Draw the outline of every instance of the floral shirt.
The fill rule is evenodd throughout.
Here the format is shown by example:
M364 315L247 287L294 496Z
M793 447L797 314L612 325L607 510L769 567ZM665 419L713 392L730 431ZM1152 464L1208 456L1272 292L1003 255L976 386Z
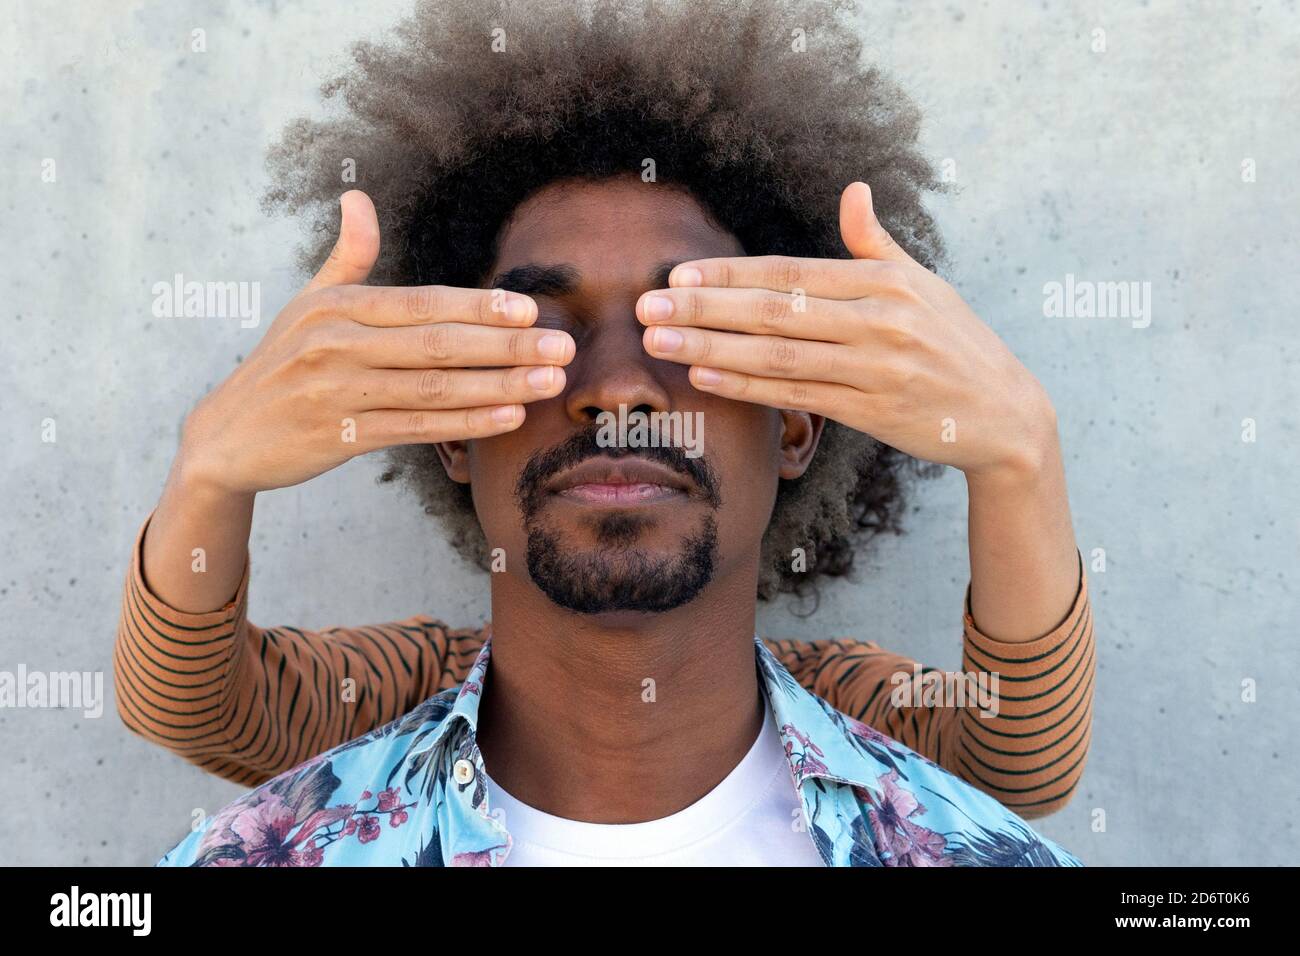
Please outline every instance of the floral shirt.
M478 707L490 660L491 640L486 641L463 685L433 696L401 718L312 759L253 790L202 823L158 863L169 866L317 866L323 865L496 866L510 853L511 836L493 811L476 738ZM998 802L912 750L837 711L803 688L756 636L757 672L776 718L794 785L803 807L806 831L827 866L1081 866L1078 859L1034 831Z

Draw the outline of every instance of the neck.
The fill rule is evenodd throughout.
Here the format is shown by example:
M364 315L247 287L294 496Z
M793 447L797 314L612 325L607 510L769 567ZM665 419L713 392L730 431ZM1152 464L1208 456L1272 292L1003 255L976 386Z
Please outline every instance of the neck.
M478 743L488 772L507 792L526 804L556 816L595 823L635 823L662 818L690 806L720 783L748 752L762 728L763 704L753 649L756 569L717 578L688 605L663 613L576 614L553 605L528 579L502 573L492 576L492 653L479 710Z

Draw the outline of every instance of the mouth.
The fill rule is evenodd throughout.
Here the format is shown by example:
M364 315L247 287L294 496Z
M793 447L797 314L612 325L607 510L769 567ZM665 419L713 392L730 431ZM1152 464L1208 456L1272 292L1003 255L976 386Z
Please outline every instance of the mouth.
M683 500L690 497L693 487L691 479L659 463L636 457L615 459L601 457L590 459L557 474L545 487L546 494L577 503L621 507L628 507Z

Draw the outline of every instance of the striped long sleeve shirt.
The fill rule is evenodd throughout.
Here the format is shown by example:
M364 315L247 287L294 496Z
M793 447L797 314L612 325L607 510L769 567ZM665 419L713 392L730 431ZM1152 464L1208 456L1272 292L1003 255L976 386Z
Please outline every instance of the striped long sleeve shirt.
M147 519L136 537L113 656L118 715L130 730L219 776L252 787L316 755L398 718L436 693L462 684L492 628L454 628L425 615L380 625L307 631L292 627L260 627L247 620L248 564L233 600L206 614L175 610L150 592L142 571L142 547ZM1077 595L1064 621L1051 632L1026 643L994 640L978 631L965 601L962 672L941 672L871 643L842 638L813 641L763 639L766 647L800 684L836 709L905 744L990 795L1024 818L1042 817L1068 802L1082 775L1090 741L1094 671L1094 641L1086 578L1081 565Z

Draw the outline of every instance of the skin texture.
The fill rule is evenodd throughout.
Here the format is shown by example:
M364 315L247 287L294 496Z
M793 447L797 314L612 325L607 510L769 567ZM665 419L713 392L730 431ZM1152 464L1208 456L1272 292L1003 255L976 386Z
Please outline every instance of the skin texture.
M653 358L644 351L634 305L669 262L742 253L734 239L709 221L697 203L675 191L629 179L550 186L522 205L502 234L493 274L529 265L570 265L576 281L570 294L538 296L539 324L565 329L578 344L563 396L534 405L522 427L490 440L444 443L441 455L452 479L470 482L487 541L507 555L507 570L492 576L493 661L480 709L479 746L498 783L524 802L558 816L604 823L636 822L665 816L701 798L734 768L759 732L762 709L752 650L759 543L771 515L778 477L796 478L811 459L822 422L816 416L723 399L692 388L685 367ZM529 459L590 427L601 410L617 411L619 404L651 411L700 411L705 421L704 454L721 494L717 508L698 498L613 507L551 498L541 510L564 550L597 559L613 576L627 571L626 548L608 548L592 524L614 509L637 518L631 550L651 562L678 558L709 515L716 520L718 548L712 581L688 604L658 613L618 610L584 615L559 607L532 581L522 558L528 545L524 520L512 492ZM656 702L641 699L646 679L655 681ZM584 754L577 767L569 755Z
M909 253L932 269L944 262L942 239L925 202L945 187L921 145L922 111L863 47L860 22L848 4L818 0L732 0L719 4L592 0L439 0L418 3L397 31L359 45L322 88L341 109L291 122L268 158L271 182L264 201L309 227L299 261L315 269L328 253L337 227L338 157L350 157L379 211L385 245L371 278L375 284L481 286L504 221L520 203L548 184L571 177L626 174L653 158L658 179L687 187L749 252L836 258L844 252L834 224L842 191L856 177L869 181L882 219ZM825 428L816 458L802 479L782 485L764 545L759 597L795 592L814 602L819 585L849 573L856 554L868 554L876 535L902 532L913 479L935 471L862 433L832 421ZM382 480L402 481L468 561L487 569L491 559L467 489L451 481L427 445L400 445L388 451ZM499 28L511 38L503 55L483 56L483 37ZM804 547L808 566L795 571L788 557L793 547ZM790 43L793 27L811 43Z
M379 254L380 235L374 206L364 193L352 190L341 197L342 223L334 251L306 287L285 306L253 353L187 416L180 449L146 536L143 561L147 580L163 600L180 610L199 611L221 606L234 592L244 568L256 492L302 483L360 454L393 445L496 434L517 426L524 419L523 403L557 395L565 384L563 366L574 356L573 342L566 333L530 328L537 315L535 302L525 296L439 287L362 287ZM194 549L203 549L204 573L194 573Z
M609 823L654 819L689 805L713 787L739 760L757 733L758 689L751 658L757 545L770 513L777 476L793 477L806 467L825 414L883 437L910 453L964 469L971 489L973 593L1007 635L1037 636L1059 622L1073 598L1077 567L1055 443L1055 423L1042 389L948 285L907 258L875 221L865 184L845 190L840 227L855 261L744 259L694 201L628 177L591 183L551 185L521 206L501 237L495 271L565 264L577 278L571 292L538 296L541 320L571 330L579 350L562 397L535 405L523 427L500 438L444 445L441 456L452 480L470 482L488 542L511 556L526 548L526 522L518 510L504 507L514 479L538 450L555 447L619 404L659 411L700 410L708 423L706 457L720 479L719 551L715 578L688 604L657 614L620 611L583 615L557 606L516 563L493 580L494 662L482 705L479 744L505 789L531 805L560 816ZM623 553L607 548L592 527L608 505L553 500L543 508L559 546L586 556L603 556L606 574L626 572ZM700 501L647 506L634 548L651 559L677 556L700 522ZM646 296L659 262L685 259L670 272L670 289ZM947 416L974 434L945 442L939 427ZM647 677L661 690L652 705L640 698ZM803 288L807 306L792 314L790 291ZM663 349L660 334L677 331L676 348ZM566 754L584 753L583 766L573 767ZM706 367L719 372L710 385L700 374ZM1029 517L1002 512L1019 506Z
M638 304L638 317L648 326L643 340L649 354L691 366L691 382L708 393L819 413L872 436L916 458L956 467L966 475L970 497L971 612L985 634L1006 641L1028 641L1061 622L1079 574L1053 407L1043 388L949 284L914 261L875 219L869 186L859 182L848 185L841 197L839 229L853 261L765 257L707 260L679 265L669 277L673 288L646 295Z
M362 287L378 252L379 234L368 198L349 192L336 252L306 290L285 308L253 355L191 414L171 477L144 541L145 576L161 599L186 610L209 610L229 600L242 572L255 492L306 480L361 452L398 442L435 442L449 478L470 484L479 520L492 547L502 549L507 567L492 577L493 667L480 712L479 742L493 774L516 798L560 817L610 823L656 819L694 803L732 770L758 733L762 701L752 651L759 549L780 478L797 478L811 463L826 417L870 433L907 453L962 469L970 491L971 602L978 627L1001 640L1027 640L1053 629L1073 602L1078 572L1052 407L1041 387L947 283L907 258L875 220L866 184L849 185L841 201L841 233L852 260L752 258L683 190L623 176L591 182L553 182L522 203L500 234L491 276L516 275L519 268L566 266L571 288L532 293L518 315L489 305L502 298L488 290ZM630 409L702 412L706 423L704 457L716 491L634 503L585 502L539 493L520 497L520 478L591 429L597 412ZM652 613L619 605L617 582L675 573L699 560L690 545L713 527L709 570L674 605ZM573 576L610 584L596 612L577 612L556 582L567 568L528 561L539 528ZM525 390L521 377L534 368L548 369L544 388ZM193 547L207 551L207 572L190 572ZM339 421L356 420L357 441L340 441ZM956 441L943 440L944 419L956 422ZM547 356L539 348L547 335L561 348ZM491 419L497 407L510 409L509 422ZM652 306L650 292L673 307Z

